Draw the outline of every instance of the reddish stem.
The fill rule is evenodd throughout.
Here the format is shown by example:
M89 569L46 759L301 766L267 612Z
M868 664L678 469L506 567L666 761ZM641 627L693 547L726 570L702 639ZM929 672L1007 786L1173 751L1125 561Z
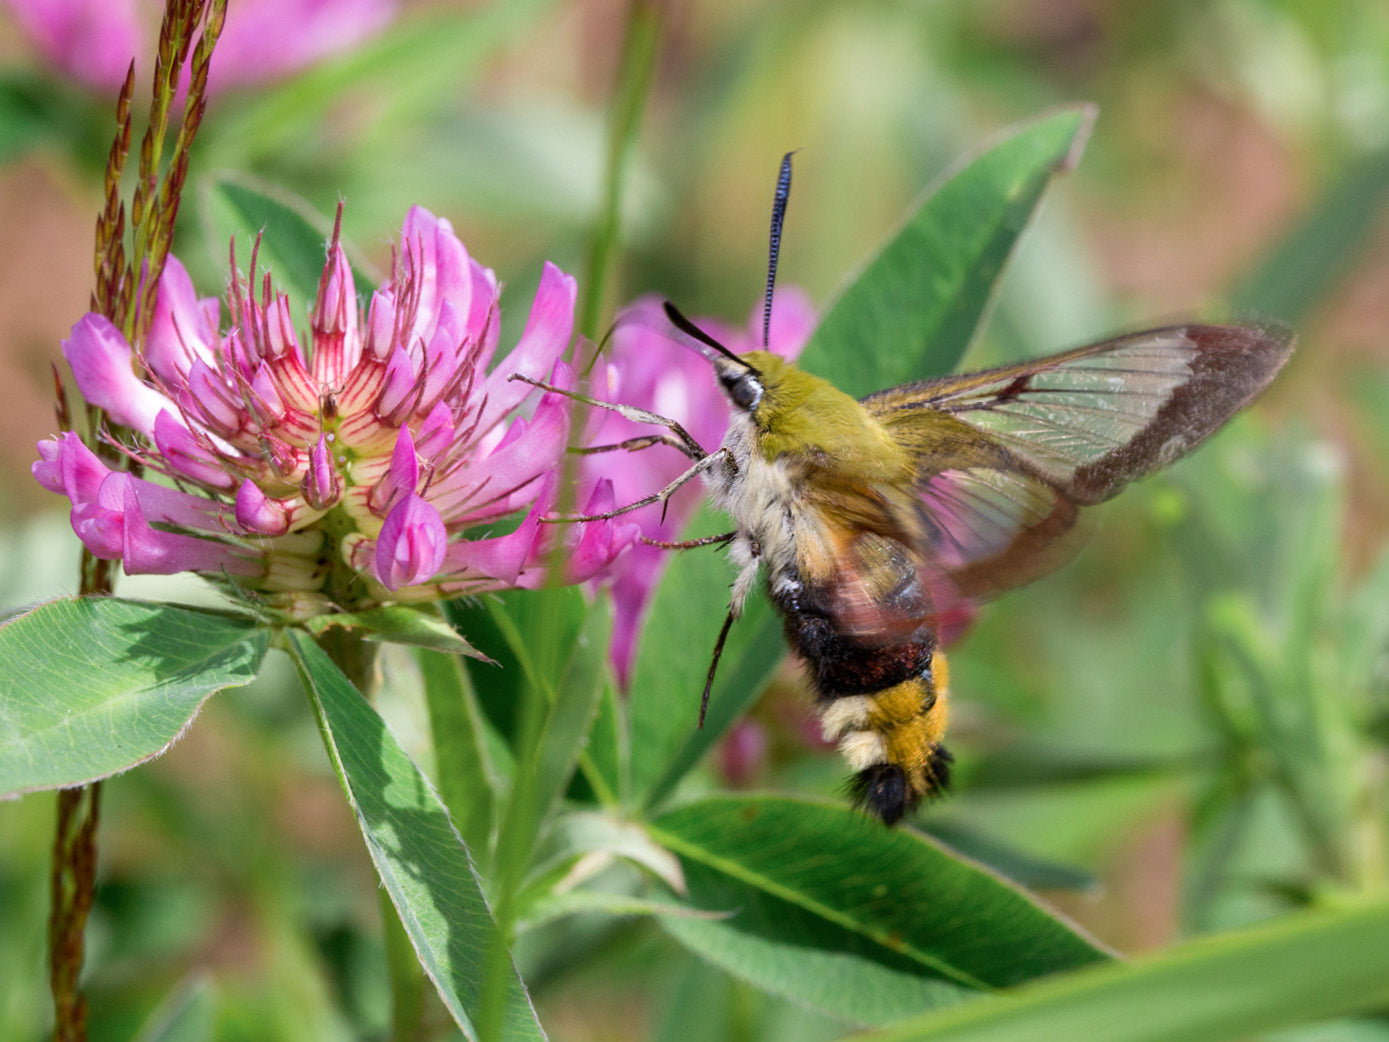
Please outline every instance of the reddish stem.
M99 816L100 781L87 786L59 791L51 876L52 910L49 926L50 980L55 1012L54 1042L85 1042L87 1035L87 1003L77 986L84 958L84 930L93 899L96 862L96 834Z

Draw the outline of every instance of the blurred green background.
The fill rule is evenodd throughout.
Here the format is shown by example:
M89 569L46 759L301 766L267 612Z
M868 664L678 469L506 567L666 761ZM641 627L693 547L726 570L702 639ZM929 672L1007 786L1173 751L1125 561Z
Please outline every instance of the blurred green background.
M951 657L957 792L921 817L930 830L1027 880L1109 945L1132 952L1386 884L1385 750L1389 727L1389 561L1384 554L1389 491L1389 9L1381 2L939 2L658 5L659 54L623 200L620 250L605 312L645 291L663 293L689 313L742 321L761 294L771 185L782 152L799 149L780 272L824 306L926 184L1004 127L1059 102L1096 101L1101 115L1079 168L1058 182L1021 248L969 366L1059 349L1128 328L1186 317L1278 317L1298 328L1300 350L1260 405L1195 457L1104 508L1089 549L1066 571L990 606ZM490 5L415 4L377 41L274 86L213 99L203 126L176 248L208 295L221 291L227 245L205 185L228 175L281 186L324 214L345 199L345 234L379 265L410 204L448 216L473 255L498 272L519 319L546 258L581 276L602 197L610 109L629 5L524 1ZM93 1040L130 1039L177 988L226 1040L382 1037L388 1017L373 874L289 670L212 702L167 756L105 785L98 898L89 933ZM33 443L52 429L50 363L90 294L91 238L113 103L57 81L1 21L0 350L5 389L0 602L13 606L74 589L76 549L58 505L27 477ZM700 965L651 926L634 922L576 969L557 947L518 955L554 1039L835 1038L845 1027L765 998ZM45 793L0 806L0 1039L41 1038L48 1019L43 936L54 797ZM754 715L769 749L736 784L834 795L843 779L839 759L804 739L806 706L789 668ZM1382 1024L1345 1022L1283 1038L1389 1038ZM197 596L164 583L127 583L130 596ZM408 743L422 728L405 701L392 720Z

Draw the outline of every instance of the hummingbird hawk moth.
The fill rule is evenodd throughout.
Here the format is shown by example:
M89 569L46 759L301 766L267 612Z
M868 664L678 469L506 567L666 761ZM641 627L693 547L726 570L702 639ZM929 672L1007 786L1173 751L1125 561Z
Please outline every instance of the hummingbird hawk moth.
M601 518L663 500L686 481L701 475L715 503L733 518L734 531L668 547L726 542L739 571L704 691L705 705L723 641L759 573L783 619L786 638L807 665L825 738L836 743L855 773L850 785L857 802L890 826L946 786L951 758L943 744L948 708L946 662L938 646L942 621L960 607L1036 579L1063 563L1082 508L1108 500L1134 479L1175 461L1205 440L1266 387L1291 354L1294 336L1280 327L1190 324L1149 329L1018 364L904 384L857 399L765 349L734 354L667 303L664 311L674 327L707 356L733 410L721 447L708 453L674 421L631 407L584 399L671 432L604 448L676 447L695 462L666 488ZM790 155L783 158L774 207L763 326L765 348L781 229L790 185Z

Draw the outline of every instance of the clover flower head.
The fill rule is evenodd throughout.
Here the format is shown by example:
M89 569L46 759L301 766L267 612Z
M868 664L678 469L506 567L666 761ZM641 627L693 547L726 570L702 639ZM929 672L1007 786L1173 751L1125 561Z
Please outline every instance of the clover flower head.
M81 393L127 433L117 444L139 466L115 469L71 433L41 443L33 472L39 483L70 498L73 528L93 555L121 560L127 573L197 572L254 593L292 615L588 579L597 575L636 537L636 526L621 520L544 526L540 519L555 506L570 430L571 399L545 392L528 414L522 409L538 392L513 374L571 389L575 373L561 357L572 336L575 280L547 263L524 331L516 347L488 373L498 342L498 285L495 275L470 257L448 223L417 207L406 218L390 276L360 314L352 271L335 231L304 341L294 326L290 300L264 280L234 278L228 295L230 327L223 333L218 301L198 298L186 270L171 256L159 282L151 330L137 351L108 319L93 313L79 320L63 348ZM592 513L610 509L614 489L600 477L578 499ZM524 510L524 519L509 533L478 535L478 529L502 524ZM548 575L551 559L564 559L563 575Z

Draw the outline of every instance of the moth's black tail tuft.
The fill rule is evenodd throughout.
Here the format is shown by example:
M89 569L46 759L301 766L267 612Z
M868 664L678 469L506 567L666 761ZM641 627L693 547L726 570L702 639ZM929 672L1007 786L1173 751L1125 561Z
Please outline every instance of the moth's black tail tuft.
M850 794L854 802L890 826L896 824L916 803L904 771L895 764L878 762L860 771L850 781Z
M918 806L923 796L910 782L903 768L893 763L877 763L861 770L850 779L849 790L852 801L889 826L893 826ZM927 799L941 795L949 783L950 765L954 758L943 745L936 744L931 747L926 768L927 788L924 794Z

